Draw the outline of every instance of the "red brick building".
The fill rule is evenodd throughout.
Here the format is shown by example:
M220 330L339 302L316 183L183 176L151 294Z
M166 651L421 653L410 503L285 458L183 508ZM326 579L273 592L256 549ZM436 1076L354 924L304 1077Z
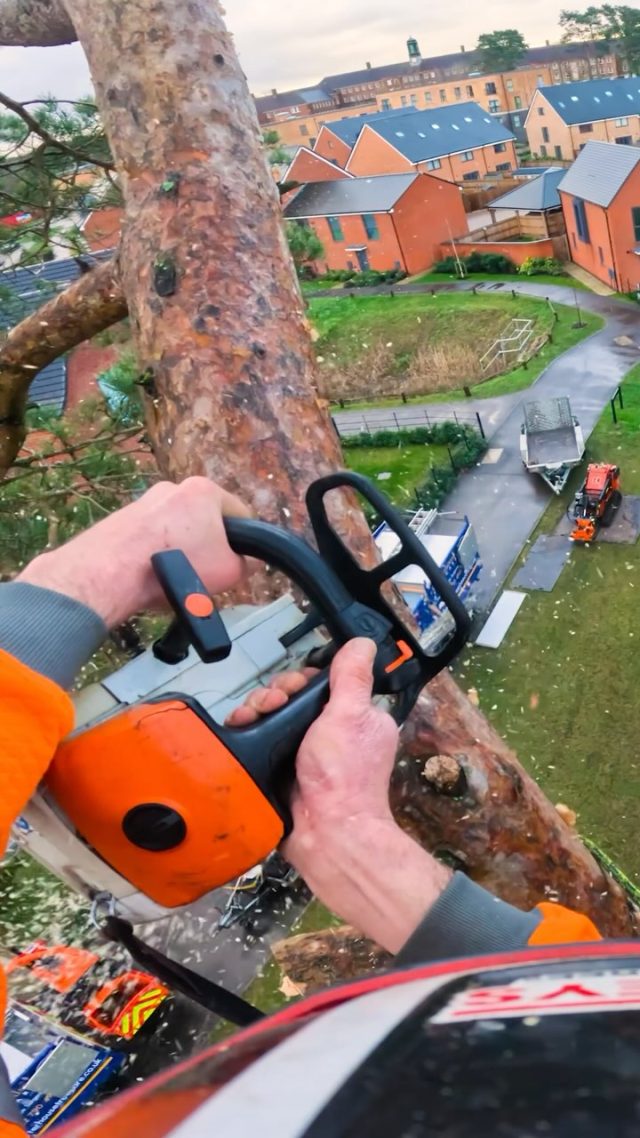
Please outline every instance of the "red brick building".
M585 146L558 186L563 209L572 260L611 288L623 292L640 290L640 148L590 140Z
M305 147L301 147L296 154L281 180L285 184L294 182L300 184L315 182L343 179L351 177L340 165Z
M310 226L322 241L325 255L318 264L319 271L355 269L360 271L402 269L411 274L428 270L439 256L439 245L454 236L459 236L467 232L467 221L460 190L449 181L414 173L365 178L340 179L309 184L301 188L285 208L284 215L287 220Z

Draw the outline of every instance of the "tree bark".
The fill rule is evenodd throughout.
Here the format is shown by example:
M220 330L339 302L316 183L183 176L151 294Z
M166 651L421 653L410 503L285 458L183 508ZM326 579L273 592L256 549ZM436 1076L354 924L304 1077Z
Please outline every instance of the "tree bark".
M392 959L391 955L374 942L362 937L353 927L345 926L295 936L281 940L272 945L271 954L285 976L296 984L304 987L305 993L356 978L366 972L388 966Z
M20 450L25 438L24 414L30 385L37 372L64 353L126 316L127 308L119 278L118 258L97 266L12 329L0 349L0 477L4 476Z
M0 4L0 46L56 46L75 42L78 37L62 0L3 0Z
M249 501L258 516L300 530L307 528L303 491L312 479L342 466L337 436L317 398L309 326L283 233L277 193L262 151L255 111L217 0L142 0L95 5L92 0L68 0L68 9L88 57L103 121L123 187L126 217L122 243L123 285L143 367L149 377L148 429L161 470L174 479L198 473L217 479ZM450 851L469 872L507 900L528 905L551 895L592 915L607 934L627 934L633 927L622 891L604 876L502 742L446 675L432 683L408 727L394 787L394 803L402 820L426 847ZM431 754L458 757L468 786L462 800L430 788L421 773ZM353 545L372 550L365 519L345 494L338 505L338 525ZM263 577L261 599L269 599L271 586Z

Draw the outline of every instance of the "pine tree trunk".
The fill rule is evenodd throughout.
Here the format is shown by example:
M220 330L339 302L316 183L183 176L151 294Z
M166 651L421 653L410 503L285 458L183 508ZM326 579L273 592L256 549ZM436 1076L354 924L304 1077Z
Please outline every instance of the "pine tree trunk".
M304 491L310 480L343 465L336 434L317 398L309 327L283 234L277 193L262 152L256 114L217 0L142 0L95 5L92 0L68 0L68 10L88 57L106 130L121 179L127 216L122 243L122 279L140 357L152 388L148 417L149 432L161 470L174 479L198 472L219 480L249 501L258 516L297 529L305 528ZM400 818L427 847L448 851L477 878L503 897L525 907L551 896L591 914L605 933L623 935L633 926L622 891L607 879L479 713L474 710L448 675L433 682L408 727L392 795ZM464 797L454 797L423 778L424 763L432 755L452 755L464 769ZM341 523L355 544L372 545L362 516L344 496Z

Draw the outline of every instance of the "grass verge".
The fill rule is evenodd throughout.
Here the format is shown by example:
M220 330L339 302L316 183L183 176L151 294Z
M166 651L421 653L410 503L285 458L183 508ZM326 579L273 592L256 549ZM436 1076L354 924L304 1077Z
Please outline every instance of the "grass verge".
M456 670L461 683L478 691L482 708L553 802L564 801L579 813L579 830L597 842L637 882L640 878L640 849L636 840L640 807L640 757L637 744L640 726L640 545L615 545L596 542L590 547L572 547L570 559L552 593L530 592L508 636L499 650L469 649L459 661ZM629 374L623 386L625 405L615 426L608 407L588 442L588 461L613 461L620 465L623 493L640 495L640 365ZM552 531L585 474L582 466L560 499L553 500L536 533Z
M429 444L395 447L359 448L346 450L345 455L350 469L367 476L374 482L378 481L382 491L397 507L404 508L415 505L415 488L423 484L430 469L435 466L445 466L449 461L447 447ZM388 479L379 480L380 473L391 475Z
M523 283L556 285L573 288L584 291L591 291L585 284L572 278L568 275L540 274L533 276L520 275L516 273L508 274L475 273L466 278L471 284L486 282L503 282L513 288L517 289L518 285ZM445 283L460 279L451 275L432 272L428 272L417 277L411 278L410 283Z

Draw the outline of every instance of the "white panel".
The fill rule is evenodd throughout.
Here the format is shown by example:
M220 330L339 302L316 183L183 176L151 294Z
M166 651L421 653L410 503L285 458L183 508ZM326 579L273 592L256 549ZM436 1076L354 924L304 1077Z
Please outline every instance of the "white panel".
M498 648L509 630L527 594L506 590L502 595L475 641L476 645L489 648Z

